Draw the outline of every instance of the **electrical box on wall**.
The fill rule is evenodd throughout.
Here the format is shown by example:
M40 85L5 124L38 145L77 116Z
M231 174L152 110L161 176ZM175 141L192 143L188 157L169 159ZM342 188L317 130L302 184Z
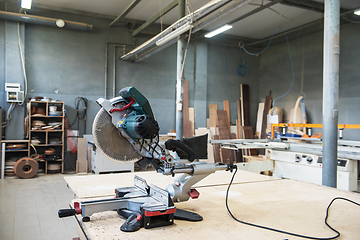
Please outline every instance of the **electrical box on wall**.
M20 84L18 83L5 83L5 89L7 97L7 102L23 102L24 100L24 92L22 91L20 91Z

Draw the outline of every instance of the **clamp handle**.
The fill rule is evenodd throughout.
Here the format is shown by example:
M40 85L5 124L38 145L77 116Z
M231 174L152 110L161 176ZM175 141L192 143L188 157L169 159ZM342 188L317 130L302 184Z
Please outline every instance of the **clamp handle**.
M77 214L77 213L76 209L60 209L58 212L59 219L60 218L66 217L70 216L73 216Z

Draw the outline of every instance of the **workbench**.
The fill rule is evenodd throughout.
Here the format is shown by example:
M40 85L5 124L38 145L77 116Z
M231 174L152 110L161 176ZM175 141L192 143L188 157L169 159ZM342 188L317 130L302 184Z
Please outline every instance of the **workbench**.
M235 217L243 221L314 237L330 237L336 235L324 223L326 208L334 197L344 197L360 203L360 194L288 179L279 179L254 173L238 170L229 194L229 207ZM120 227L125 220L114 211L92 214L90 222L81 222L81 215L76 216L81 228L88 239L196 239L244 239L248 240L271 239L303 239L242 224L232 219L226 209L225 202L226 191L232 176L231 172L218 171L199 182L194 187L201 193L199 198L180 203L174 203L177 208L196 212L203 216L203 222L190 222L175 220L174 225L149 229L141 228L138 232L129 233L121 232ZM75 194L77 201L104 198L110 198L115 196L114 189L118 187L133 186L134 175L138 175L146 180L148 184L153 184L163 188L174 181L174 178L154 172L138 172L103 175L69 176L63 177ZM328 223L341 233L341 240L359 239L360 233L360 207L345 201L336 200L330 209Z

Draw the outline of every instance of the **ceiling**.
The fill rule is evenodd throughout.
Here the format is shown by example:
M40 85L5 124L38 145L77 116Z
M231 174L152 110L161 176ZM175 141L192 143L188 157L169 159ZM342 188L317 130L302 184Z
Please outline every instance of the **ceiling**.
M280 27L284 30L288 30L322 18L324 13L278 3L268 8L263 10L233 24L233 28L225 33L236 36L252 38L257 39L261 39L270 36L276 28ZM33 0L34 5L40 4L52 7L76 10L112 16L115 18L123 12L135 0L50 0ZM125 17L128 19L147 21L174 0L141 0ZM262 4L266 4L270 2L265 0L252 0L250 3L229 14L204 28L204 30L210 31L243 15L257 8ZM176 7L155 22L169 25L175 22L178 18L178 7ZM341 8L346 9L352 9L360 7L359 0L341 0ZM188 6L191 12L211 1L207 0L188 0ZM291 2L318 2L323 3L323 0L305 0L293 1ZM277 32L281 31L278 28Z

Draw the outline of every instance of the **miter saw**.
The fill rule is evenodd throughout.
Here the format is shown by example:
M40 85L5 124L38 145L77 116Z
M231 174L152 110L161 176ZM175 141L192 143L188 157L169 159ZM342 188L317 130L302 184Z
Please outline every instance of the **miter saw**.
M59 217L64 217L82 213L83 221L90 221L90 217L93 213L111 210L117 210L120 215L127 218L126 222L121 226L121 230L129 232L135 231L142 227L149 228L173 224L174 218L192 221L199 221L203 218L198 214L174 208L174 202L186 201L190 198L199 198L199 191L190 187L217 170L233 170L237 165L230 164L201 162L199 159L207 158L207 135L179 140L169 140L164 143L159 142L159 127L148 101L135 87L127 87L120 90L119 97L108 100L100 98L96 101L101 107L94 120L93 127L93 137L96 147L107 157L113 161L128 162L135 162L143 169L151 165L160 173L166 175L183 174L164 190L154 185L148 185L145 180L135 176L133 187L125 187L116 189L116 198L91 201L75 202L74 209L67 209L59 210ZM173 157L169 151L176 152L178 157Z

